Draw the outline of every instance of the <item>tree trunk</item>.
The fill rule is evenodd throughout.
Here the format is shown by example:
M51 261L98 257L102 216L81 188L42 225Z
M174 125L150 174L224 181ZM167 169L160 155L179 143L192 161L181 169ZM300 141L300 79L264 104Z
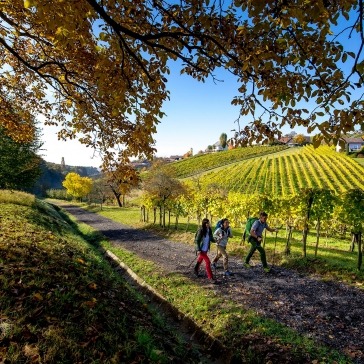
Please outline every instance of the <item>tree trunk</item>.
M360 232L356 234L356 239L358 246L358 270L361 270L362 260L362 253L363 255L362 248L362 244L361 239L362 233Z
M288 226L289 230L288 229L288 234L286 243L285 252L286 255L290 255L290 247L291 243L292 231L293 226Z
M122 203L125 208L125 194L123 194L122 197Z
M243 245L244 247L246 238L245 226L243 229L243 225L241 221L240 224L241 228L243 231L243 233L241 238L240 243L239 245Z
M160 205L159 212L159 222L160 226L164 227L163 226L163 217L162 219L163 214L163 210L162 205Z
M118 205L118 207L122 207L122 204L120 199L121 195L113 191L114 195Z
M318 219L317 224L317 231L316 238L315 253L315 257L317 257L318 245L319 245L320 233L320 219Z
M166 226L166 218L165 214L166 215L165 207L163 204L162 213L163 211L162 218L162 226L164 230Z
M354 233L352 233L352 238L350 246L350 252L354 252L355 248L355 246L356 238Z
M189 227L190 221L190 216L187 217L187 222L185 231L187 232Z
M168 210L168 229L170 229L171 214L171 212L172 211Z
M155 225L156 224L157 212L156 214L156 209L154 206L153 211L154 217L153 224Z
M149 223L149 209L147 209L146 212L146 222Z
M146 221L145 215L146 209L144 205L142 205L141 210L141 221L144 222Z
M179 216L177 213L175 221L175 230L179 229L178 228L178 224Z
M302 254L305 259L307 255L307 238L309 230L308 222L306 218L303 231L302 248Z
M305 219L303 236L302 249L303 257L306 258L307 254L307 239L309 231L309 225L311 210L314 199L314 194L312 190L311 190L307 204L307 211Z

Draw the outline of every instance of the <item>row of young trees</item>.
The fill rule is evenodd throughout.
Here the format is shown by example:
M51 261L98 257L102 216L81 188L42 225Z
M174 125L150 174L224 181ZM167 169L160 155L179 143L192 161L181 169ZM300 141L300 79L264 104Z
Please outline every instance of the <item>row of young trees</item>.
M362 244L361 240L364 217L364 191L360 189L350 189L338 196L332 189L314 188L302 188L299 193L286 196L271 196L257 193L247 194L225 190L216 184L202 185L198 179L184 183L174 178L155 164L142 183L144 193L142 198L141 221L157 223L159 214L159 224L164 228L171 226L171 216L175 217L175 226L177 230L180 217L184 217L188 220L186 231L191 220L197 220L199 225L203 217L207 217L213 222L222 217L228 217L233 227L244 228L248 217L258 215L259 211L265 210L270 216L271 225L278 227L286 227L287 233L286 254L290 254L290 246L293 229L299 229L303 231L302 242L302 255L306 258L307 242L307 237L310 230L314 229L317 236L316 240L315 255L317 255L320 237L323 231L329 236L335 233L349 232L353 238L351 248L358 244L358 270L362 264ZM126 204L120 202L120 195L125 196L131 189L139 184L140 179L136 171L130 167L120 166L119 170L108 174L94 181L88 178L78 176L74 173L68 174L64 182L67 192L74 197L79 197L89 195L98 200L102 204L111 192L121 206Z
M286 253L290 254L290 239L293 228L303 230L302 247L302 255L306 258L307 238L309 230L315 229L317 238L315 251L316 255L322 230L328 235L341 231L349 231L353 237L352 250L356 242L358 246L358 270L362 264L362 252L361 239L364 217L364 191L360 189L350 189L340 195L329 189L309 188L302 188L298 194L287 196L270 196L262 194L247 194L236 192L229 192L217 185L213 184L202 186L198 179L188 183L181 183L162 171L152 171L144 184L143 204L141 210L141 219L146 222L150 220L149 215L153 212L153 222L156 223L158 210L160 226L170 227L170 217L175 216L175 226L177 230L179 218L183 216L188 219L187 228L190 221L196 219L199 225L202 218L207 217L213 222L222 217L228 217L233 227L244 227L248 217L258 215L259 211L265 210L270 216L271 224L278 227L287 227L287 238ZM168 216L168 224L166 224L166 216Z

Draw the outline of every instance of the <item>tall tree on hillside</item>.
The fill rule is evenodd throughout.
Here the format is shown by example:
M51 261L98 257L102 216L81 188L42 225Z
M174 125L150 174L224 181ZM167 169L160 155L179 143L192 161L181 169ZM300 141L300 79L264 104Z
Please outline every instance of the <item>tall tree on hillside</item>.
M302 134L298 134L293 137L293 141L298 144L301 145L305 144L307 142L306 137Z
M125 206L125 196L132 188L137 186L140 182L140 178L138 173L132 165L125 163L120 163L118 164L114 163L112 167L104 171L106 178L106 182L109 187L114 195L119 207ZM123 199L121 202L121 198Z
M48 123L58 123L60 138L73 138L82 133L81 142L101 150L106 161L113 156L113 147L118 144L124 146L119 156L145 154L151 156L154 151L152 136L158 123L163 116L162 105L168 98L167 84L170 60L180 60L181 72L203 82L209 76L213 78L216 69L224 68L236 76L238 83L237 96L231 102L239 107L239 113L242 118L249 115L249 121L238 118L235 137L242 143L272 140L284 125L294 128L300 126L306 127L308 132L319 131L314 143L319 144L321 138L338 140L342 133L354 130L354 125L362 125L364 110L360 89L363 85L363 0L232 1L220 2L185 0L177 1L147 0L143 1L97 0L2 0L0 12L0 124L19 138L28 138L28 123L22 123L9 112L15 105L23 111L22 120L27 120L33 112L45 114ZM315 106L310 110L305 108L309 101ZM49 99L50 90L54 92L53 98ZM11 100L4 97L11 94Z
M72 172L66 175L65 179L62 184L67 190L67 194L68 194L76 198L82 199L84 197L88 195L91 191L93 182L91 178L87 177L81 177L79 174Z
M227 135L226 133L222 133L220 136L219 140L221 147L225 149L227 145Z
M174 178L166 172L158 168L153 168L146 179L143 184L144 189L154 202L159 208L160 212L160 225L164 228L166 225L165 216L166 210L166 206L169 200L176 198L181 195L185 192L183 185L178 180Z
M3 127L0 127L0 189L13 189L26 190L31 188L35 183L41 172L40 165L42 160L36 153L38 152L41 146L38 131L33 135L33 139L28 141L16 141L9 137Z
M91 202L99 203L100 204L100 208L102 211L103 207L103 203L109 198L112 199L113 195L114 196L109 186L105 175L101 175L97 178L93 180L92 189L90 193L90 198Z

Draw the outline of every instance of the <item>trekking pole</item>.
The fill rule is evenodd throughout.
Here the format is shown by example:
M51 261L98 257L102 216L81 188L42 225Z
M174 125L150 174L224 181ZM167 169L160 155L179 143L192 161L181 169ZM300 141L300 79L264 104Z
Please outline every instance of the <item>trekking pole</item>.
M188 266L187 268L188 270L197 258L197 250L196 252L196 256L195 257Z

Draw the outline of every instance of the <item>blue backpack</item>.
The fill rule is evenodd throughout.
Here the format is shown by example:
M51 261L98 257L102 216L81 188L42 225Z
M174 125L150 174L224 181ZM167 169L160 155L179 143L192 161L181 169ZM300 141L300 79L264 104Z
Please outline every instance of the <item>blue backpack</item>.
M215 230L216 231L218 229L223 227L223 220L225 219L221 219L216 223Z

